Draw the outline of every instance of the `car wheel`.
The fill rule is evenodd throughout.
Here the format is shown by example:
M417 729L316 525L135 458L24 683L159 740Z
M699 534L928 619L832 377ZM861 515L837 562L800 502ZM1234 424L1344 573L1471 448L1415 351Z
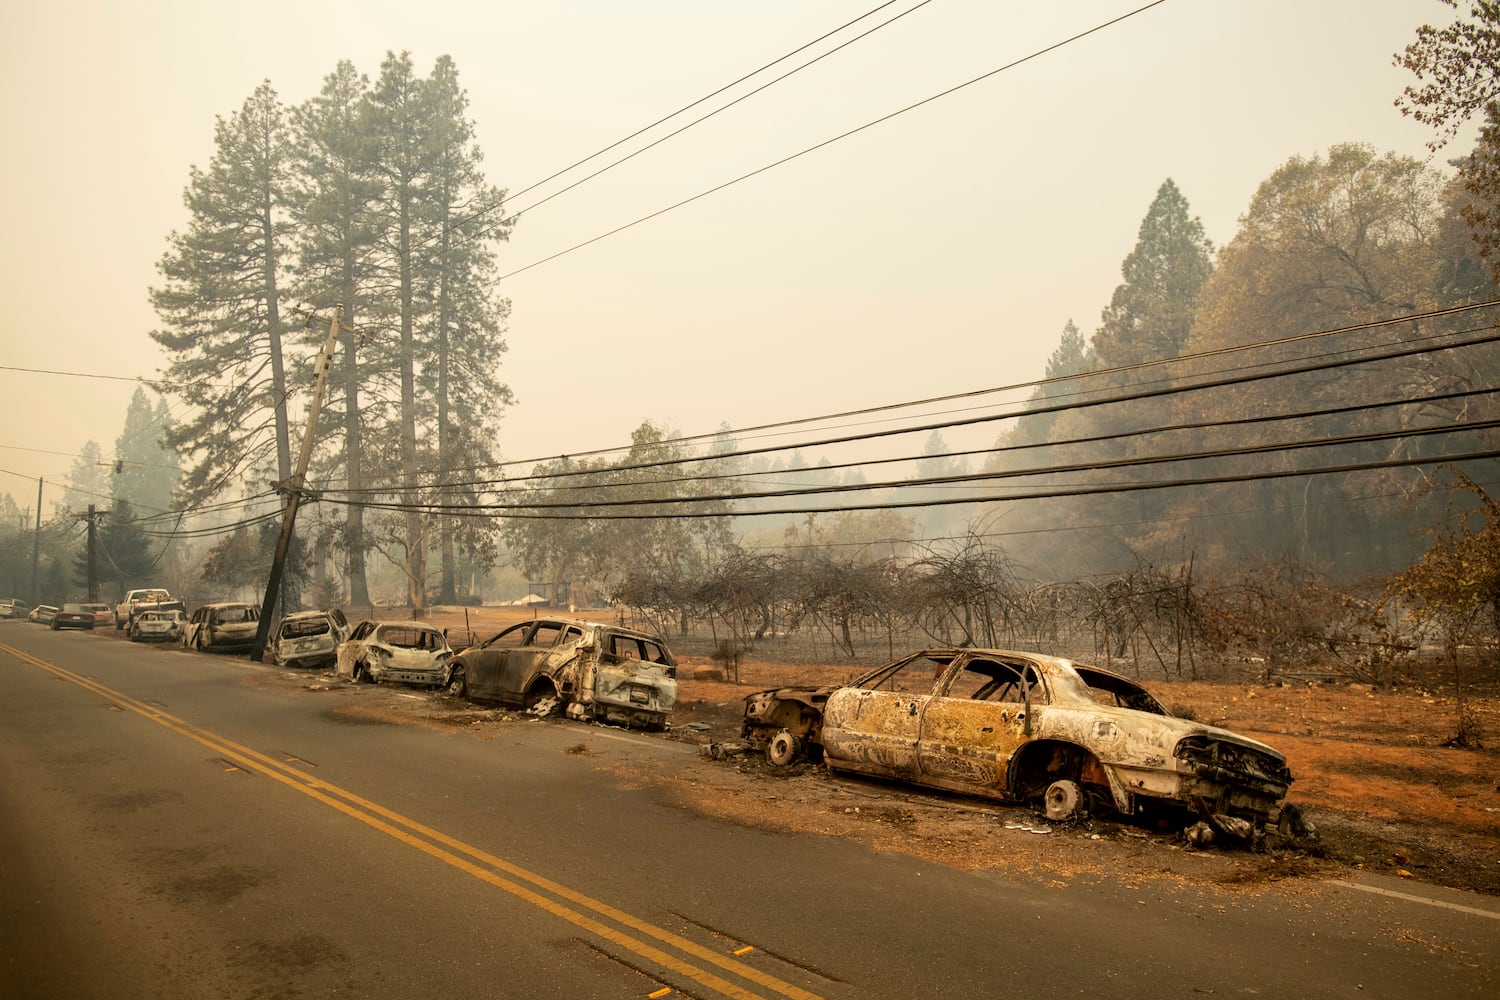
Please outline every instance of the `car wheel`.
M774 766L788 766L799 760L802 756L804 747L803 740L795 736L788 729L782 729L773 736L767 746L766 753L768 761Z
M364 663L360 661L355 662L352 672L352 681L357 684L366 683L371 683L372 679Z
M446 688L447 694L457 697L467 697L466 673L461 669L457 669L451 673Z
M542 682L534 685L526 694L523 701L525 711L542 716L551 714L562 706L554 687L549 682Z
M1051 783L1044 793L1043 800L1046 817L1051 821L1060 822L1071 820L1081 816L1085 800L1082 788L1077 782L1069 779L1062 779Z
M57 623L54 619L49 625L50 629L55 631L60 629Z

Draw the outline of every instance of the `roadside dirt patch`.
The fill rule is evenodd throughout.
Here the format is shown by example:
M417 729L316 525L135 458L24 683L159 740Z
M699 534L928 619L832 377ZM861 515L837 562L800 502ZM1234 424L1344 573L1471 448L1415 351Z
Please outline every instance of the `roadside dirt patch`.
M1443 745L1456 732L1457 706L1452 696L1421 690L1382 691L1359 685L1268 686L1146 680L1147 688L1175 712L1252 736L1286 753L1296 779L1289 797L1321 831L1315 851L1194 851L1175 833L1098 820L1053 827L1033 812L886 784L832 776L819 767L772 768L757 756L698 762L671 773L642 773L620 764L622 778L655 788L666 801L705 815L768 830L839 836L961 867L1025 870L1060 877L1106 872L1129 878L1172 873L1194 881L1243 886L1307 875L1334 876L1353 867L1500 896L1500 710L1500 696L1471 696L1468 705L1491 748L1467 751ZM679 699L667 738L701 746L737 739L746 694L774 685L846 683L865 669L847 664L807 665L751 660L741 665L738 683L692 678L717 666L708 658L679 657ZM336 709L355 718L395 719L448 731L468 729L487 739L526 718L500 709L482 709L438 693L421 698L386 697L385 692ZM488 634L534 613L526 609L485 609L433 613L434 623ZM599 767L616 767L602 754Z
M1456 728L1455 700L1423 691L1378 691L1362 686L1311 685L1280 687L1179 682L1147 682L1152 692L1175 711L1259 739L1286 753L1296 779L1289 797L1319 829L1318 858L1297 854L1237 855L1235 882L1269 880L1353 867L1492 894L1500 893L1500 752L1443 747ZM736 738L746 694L772 685L840 683L859 671L847 667L752 663L741 669L742 685L681 679L673 737L703 743ZM985 806L946 806L930 818L916 807L943 800L942 796L830 777L818 769L818 780L831 789L851 785L881 789L882 795L899 796L916 821L894 824L908 831L906 850L926 856L998 860L981 843L963 838L963 811L984 810ZM734 810L751 823L777 829L816 829L850 835L872 821L862 813L852 822L829 821L789 821L786 813L815 807L820 795L810 801L769 807L751 802L699 807L727 819ZM1108 840L1138 846L1138 851L1181 850L1180 837L1124 825L1094 821L1090 827L1054 829L1065 837ZM1493 741L1500 742L1500 698L1476 697L1468 703ZM1006 830L1006 867L1036 848L1022 848ZM730 765L745 772L768 768L759 758ZM1065 862L1073 871L1097 870L1094 860ZM1048 864L1059 863L1056 849L1042 851ZM679 719L709 726L700 730L681 728ZM695 662L689 658L680 673L690 677ZM1026 810L1013 810L1005 815L1036 818ZM991 823L979 840L997 834ZM898 841L887 833L881 843Z

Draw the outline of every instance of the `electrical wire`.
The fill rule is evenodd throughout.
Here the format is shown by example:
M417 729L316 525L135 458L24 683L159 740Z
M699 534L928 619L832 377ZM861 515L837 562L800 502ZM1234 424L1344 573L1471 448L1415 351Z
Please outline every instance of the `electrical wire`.
M1237 345L1098 370L875 406L746 427L675 437L670 441L675 447L714 441L726 436L739 440L769 432L946 403L1054 385L1107 378L1155 367L1219 357L1242 352L1295 345L1317 339L1384 329L1411 323L1447 318L1500 306L1500 298L1246 344ZM450 472L538 465L545 462L570 461L628 453L634 446L626 445L542 457L450 468ZM823 441L813 440L787 444L774 448L742 450L628 467L632 468L716 460L779 451L822 446ZM1062 407L1040 408L1036 405L1047 400L1069 398L1088 390L1027 401L1022 410L993 417L997 420L1061 411ZM1476 327L1407 341L1417 343L1474 333L1491 327ZM516 479L482 480L477 482L519 482L534 478L553 479L569 473L560 472ZM912 432L964 425L956 422L945 425L930 425L907 429ZM326 477L316 480L320 487L330 488L338 480ZM1270 362L1239 368L1220 369L1229 372L1262 367ZM1345 350L1321 356L1339 356ZM1123 402L1137 397L1119 397Z
M625 231L855 135L1014 68L1123 22L1167 1L1152 0L1147 4L1012 61L997 68L880 117L684 199L606 232L501 275L495 280L503 281ZM484 238L488 233L482 233L474 238Z
M1500 428L1500 418L1451 426L1408 428L1266 444L1110 460L1092 459L1080 462L1023 469L923 477L871 483L835 484L816 487L668 497L588 500L536 501L523 503L417 504L363 504L393 510L418 510L430 513L462 513L549 509L586 510L622 507L692 505L911 488L922 486L953 486L966 483L987 484L1002 480L1115 469L1124 470L1164 464L1287 453L1303 450ZM731 513L720 510L719 517ZM1428 461L1443 461L1439 456Z
M926 5L932 0L921 0L916 5L765 84L579 180L527 207L517 211L473 238L483 239L498 229L511 225L524 214L656 146L737 104ZM888 0L863 14L687 105L518 191L509 197L515 199L605 154L754 77L854 25L896 2ZM414 249L419 250L468 226L499 209L502 205L498 203L478 211L447 227L417 245Z
M972 426L1025 416L1049 414L1152 399L1204 390L1243 385L1294 375L1317 373L1465 347L1478 346L1500 341L1500 331L1485 327L1490 331L1479 337L1436 345L1422 344L1379 353L1317 361L1268 371L1254 371L1248 374L1232 374L1179 386L1173 385L1114 396L1045 406L1031 406L1021 413L994 414L849 435L843 435L799 443L796 448L823 447L881 439L899 435ZM727 454L634 463L603 468L560 470L548 476L548 480L641 470L784 451L791 445L736 450ZM381 494L397 492L395 488L371 489L363 492ZM424 487L428 489L445 488L443 483Z
M622 513L588 517L564 514L529 514L512 512L500 515L479 511L445 511L450 516L497 517L520 520L676 520L735 517L779 516L925 508L964 504L995 503L1133 492L1194 486L1217 485L1416 466L1451 464L1500 457L1500 451L1487 450L1479 452L1385 460L1301 469L1281 470L1151 482L1106 484L1044 490L1031 493L905 501L890 500L865 504L736 511L731 513L710 511ZM335 504L387 510L418 510L422 508L354 501L327 500Z

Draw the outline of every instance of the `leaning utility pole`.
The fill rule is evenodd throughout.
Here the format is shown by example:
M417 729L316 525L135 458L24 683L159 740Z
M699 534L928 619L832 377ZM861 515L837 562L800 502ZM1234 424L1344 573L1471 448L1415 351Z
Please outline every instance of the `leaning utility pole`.
M315 383L297 466L289 481L275 484L287 493L282 525L261 610L256 636L249 655L252 660L260 662L266 649L276 600L279 592L296 516L304 491L305 478L319 415L340 327L341 305L336 305L330 323L328 336L317 366Z

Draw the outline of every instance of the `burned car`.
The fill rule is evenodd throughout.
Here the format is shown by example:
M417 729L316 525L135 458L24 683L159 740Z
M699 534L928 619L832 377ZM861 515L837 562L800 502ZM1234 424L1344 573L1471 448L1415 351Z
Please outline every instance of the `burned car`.
M205 651L247 648L253 644L257 633L260 609L257 605L241 602L221 602L202 606L194 610L182 628L181 639L184 648ZM146 611L137 609L129 615L131 621ZM147 610L171 610L156 606Z
M147 611L135 616L128 628L127 636L130 641L169 641L174 642L180 639L186 620L181 611L171 610L169 611Z
M349 635L350 630L343 612L336 608L325 611L296 611L285 615L270 642L269 650L271 662L286 667L314 667L331 665L336 662L338 645Z
M779 697L775 689L749 696L743 731L747 740L768 750L800 740L820 747L829 770L889 777L956 792L1041 805L1049 818L1060 822L1099 810L1131 816L1159 807L1245 820L1257 826L1277 820L1292 776L1281 753L1254 740L1211 726L1173 717L1139 684L1114 672L1057 657L1023 652L964 648L925 650L874 670L848 685L827 689L784 689L796 697Z
M805 758L816 761L822 759L821 733L824 708L831 693L837 689L837 685L824 687L792 686L763 690L747 696L741 736L752 748L764 751L771 764L781 766L788 765Z
M539 619L512 626L480 644L464 650L455 659L455 683L459 692L474 700L499 703L540 712L560 707L570 719L588 719L649 729L662 729L677 697L676 661L663 641L656 636L618 626L573 619Z
M337 674L356 682L390 682L437 687L447 686L454 669L453 652L442 632L430 624L414 621L366 621L359 622L347 640L337 646L335 661Z

